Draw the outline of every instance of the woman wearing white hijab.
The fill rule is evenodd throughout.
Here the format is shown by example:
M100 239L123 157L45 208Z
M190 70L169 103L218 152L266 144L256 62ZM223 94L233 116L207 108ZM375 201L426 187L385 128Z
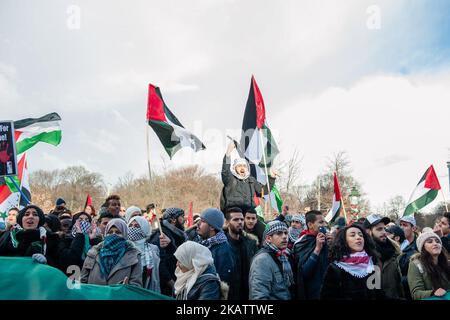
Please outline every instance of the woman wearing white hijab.
M160 280L159 276L160 254L159 249L156 245L150 244L147 240L153 231L150 224L143 216L133 216L128 223L128 240L132 241L141 253L141 264L143 267L143 287L156 292L160 292Z
M187 241L178 247L174 254L177 260L177 266L175 273L177 279L174 286L175 292L175 297L179 300L219 300L221 296L220 291L220 279L217 274L214 266L214 262L210 250L201 244L191 241Z

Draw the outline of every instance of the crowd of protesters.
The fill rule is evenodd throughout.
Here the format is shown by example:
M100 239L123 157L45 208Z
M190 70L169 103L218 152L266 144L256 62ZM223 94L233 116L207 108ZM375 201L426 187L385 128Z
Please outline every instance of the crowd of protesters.
M149 204L144 211L135 206L123 209L119 195L110 195L98 210L88 205L83 211L73 214L61 198L57 199L54 210L46 214L37 205L29 205L20 210L13 208L7 214L5 230L0 231L0 256L19 257L31 257L34 261L59 269L70 277L74 267L80 268L80 283L103 285L123 284L141 287L182 300L224 299L233 300L333 300L337 299L392 300L413 300L445 296L450 289L450 263L449 259L450 229L450 212L445 213L432 228L425 228L419 232L414 215L404 216L396 222L374 213L352 224L340 216L328 223L320 210L290 214L287 205L274 221L263 221L256 211L252 194L264 193L264 186L250 176L248 164L240 158L230 165L230 147L224 159L222 175L224 186L221 199L221 209L209 208L193 218L195 224L186 229L186 215L182 208L171 207L163 209L161 218L157 218L155 204Z

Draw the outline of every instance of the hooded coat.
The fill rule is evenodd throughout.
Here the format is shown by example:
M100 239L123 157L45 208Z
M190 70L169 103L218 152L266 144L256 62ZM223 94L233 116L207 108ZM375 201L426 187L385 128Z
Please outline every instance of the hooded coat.
M268 194L267 186L261 184L253 177L251 175L244 179L237 178L238 175L235 171L234 167L231 167L231 158L225 154L223 161L222 170L222 181L224 185L221 195L220 206L223 213L227 207L239 207L245 211L252 207L255 207L254 197L255 193L260 198L264 187L264 194ZM275 179L269 176L269 182L271 186L275 183Z

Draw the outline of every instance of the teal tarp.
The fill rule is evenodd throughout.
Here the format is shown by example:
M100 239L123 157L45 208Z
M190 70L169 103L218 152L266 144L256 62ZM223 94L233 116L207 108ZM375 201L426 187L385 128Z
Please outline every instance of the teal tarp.
M133 286L127 285L102 286L96 285L80 284L80 288L69 289L67 282L68 279L64 273L59 270L49 266L36 263L29 258L20 258L0 257L0 300L166 300L172 298L147 290Z

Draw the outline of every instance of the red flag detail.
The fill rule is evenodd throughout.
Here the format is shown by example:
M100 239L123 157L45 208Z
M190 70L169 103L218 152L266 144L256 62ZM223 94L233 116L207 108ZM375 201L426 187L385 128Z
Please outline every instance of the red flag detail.
M425 184L425 188L431 189L434 190L440 190L441 188L440 184L434 169L433 165L431 165L427 171L426 175Z
M193 202L190 202L189 205L188 220L187 218L188 223L188 227L191 227L193 224Z
M159 88L156 87L149 83L148 98L148 99L147 121L151 120L167 122L165 115L164 108L164 102L159 91Z
M252 83L255 101L256 111L256 125L260 130L263 126L265 122L265 107L263 98L255 79L253 75L252 78Z

